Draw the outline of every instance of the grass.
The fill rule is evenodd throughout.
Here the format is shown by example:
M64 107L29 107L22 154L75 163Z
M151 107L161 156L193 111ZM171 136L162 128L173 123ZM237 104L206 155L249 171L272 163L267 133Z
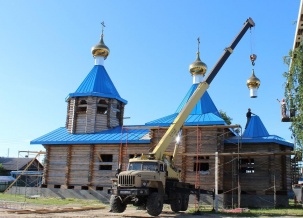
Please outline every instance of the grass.
M223 217L226 216L231 217L229 216L236 217L258 217L262 216L271 217L281 217L286 216L303 217L303 209L302 205L294 205L294 204L293 200L290 200L289 205L291 205L287 208L267 209L249 209L249 212L237 213L217 212L219 213L214 212L211 207L202 207L199 209L201 213L205 215L210 214L208 215L215 214L219 214L223 216ZM188 213L194 213L196 209L190 209L189 208Z
M58 198L44 198L44 197L32 199L27 198L23 195L7 194L0 194L0 201L5 201L22 202L31 203L29 204L44 205L63 206L68 205L87 206L105 206L100 201L96 200L88 200L82 199L68 198L64 199Z
M60 198L44 198L44 197L33 199L26 198L24 195L6 194L0 194L0 201L26 202L26 203L38 205L61 206L66 206L70 205L77 206L106 206L97 200L87 200L71 198L62 199ZM302 205L296 207L291 199L289 208L267 209L250 209L249 212L239 213L234 213L220 212L216 213L222 215L222 217L226 216L231 217L261 217L259 216L275 217L292 216L303 217L303 210ZM212 210L212 206L208 207L203 206L198 210L204 215L210 214L216 214ZM194 213L196 209L190 208L186 213ZM169 209L169 205L164 205L167 206Z

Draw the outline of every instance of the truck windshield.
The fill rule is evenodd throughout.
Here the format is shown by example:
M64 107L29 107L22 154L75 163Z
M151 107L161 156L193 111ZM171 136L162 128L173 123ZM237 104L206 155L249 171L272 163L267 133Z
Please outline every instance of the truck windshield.
M129 164L128 168L129 172L131 170L135 170L152 171L157 171L158 169L158 164L153 162L133 162Z

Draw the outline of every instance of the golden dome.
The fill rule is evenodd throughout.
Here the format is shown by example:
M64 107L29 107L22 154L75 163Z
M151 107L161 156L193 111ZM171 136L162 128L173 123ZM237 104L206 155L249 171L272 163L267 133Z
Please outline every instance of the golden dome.
M191 64L190 63L189 70L193 77L195 75L200 75L204 76L207 70L207 68L206 64L201 61L200 58L199 46L200 44L200 39L199 37L197 38L198 46L197 57L195 61Z
M91 51L94 57L97 56L103 56L105 60L106 59L110 52L109 48L104 44L103 37L103 33L101 36L100 42L94 46L92 47Z
M190 63L189 70L192 75L202 75L204 76L207 70L207 68L206 64L201 61L200 58L199 54L201 53L197 52L197 58L191 65Z
M255 76L254 71L253 69L252 72L252 76L247 80L247 84L248 88L259 88L260 84L260 80Z

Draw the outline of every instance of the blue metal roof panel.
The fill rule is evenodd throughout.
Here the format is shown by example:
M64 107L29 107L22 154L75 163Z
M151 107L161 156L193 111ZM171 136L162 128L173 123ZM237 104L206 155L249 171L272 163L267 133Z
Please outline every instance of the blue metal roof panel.
M264 137L246 138L242 138L241 140L241 136L235 136L225 140L224 143L229 144L237 144L240 139L242 143L243 144L249 144L266 143L274 143L286 146L293 148L294 146L294 144L285 140L285 139L275 135L269 135Z
M247 126L247 127L244 132L243 135L244 138L251 138L258 137L269 136L269 134L259 116L255 115L256 116L252 116Z
M123 102L127 105L127 101L125 99L121 98L113 83L110 78L105 69L104 66L98 65L94 65L94 66L87 76L80 85L74 93L70 93L68 97L92 96L96 96L116 99Z
M146 143L150 143L150 139L146 139L146 135L149 133L149 129L127 129L127 127L121 128L122 127L117 127L109 130L105 130L97 133L90 134L84 133L86 134L72 134L68 133L67 128L61 127L36 139L32 140L29 144L106 144L129 143L138 143L142 144Z
M269 135L269 134L259 116L255 115L256 116L252 116L249 122L247 127L244 132L241 139L241 136L237 136L229 138L230 139L225 140L225 143L238 143L239 140L242 140L242 143L275 143L290 147L294 147L293 143L291 143L285 140L285 139L275 135Z
M222 119L220 114L212 100L209 95L207 91L204 94L195 106L187 118L184 124L184 126L202 125L226 125L225 121ZM174 120L181 111L188 101L196 89L197 88L198 84L193 84L183 99L181 103L178 107L175 113L146 123L145 125L150 126L169 126Z
M225 121L221 118L211 113L206 113L208 114L191 114L189 115L184 123L184 126L190 126L201 125L199 126L208 125L225 125ZM149 126L170 126L178 115L179 114L175 113L159 119L145 123L147 124L144 125Z
M221 116L215 105L212 100L207 91L206 91L199 101L197 103L193 109L190 114L201 114L212 113L218 116L218 117L222 117ZM176 113L180 113L183 108L190 98L196 89L198 85L199 84L193 84L190 88L189 90L178 107L176 111Z

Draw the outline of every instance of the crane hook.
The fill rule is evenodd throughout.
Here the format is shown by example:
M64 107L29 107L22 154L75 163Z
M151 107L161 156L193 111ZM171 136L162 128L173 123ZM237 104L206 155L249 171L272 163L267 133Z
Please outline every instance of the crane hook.
M253 66L256 64L254 63L257 58L258 57L254 54L252 54L250 55L250 59L251 61Z

